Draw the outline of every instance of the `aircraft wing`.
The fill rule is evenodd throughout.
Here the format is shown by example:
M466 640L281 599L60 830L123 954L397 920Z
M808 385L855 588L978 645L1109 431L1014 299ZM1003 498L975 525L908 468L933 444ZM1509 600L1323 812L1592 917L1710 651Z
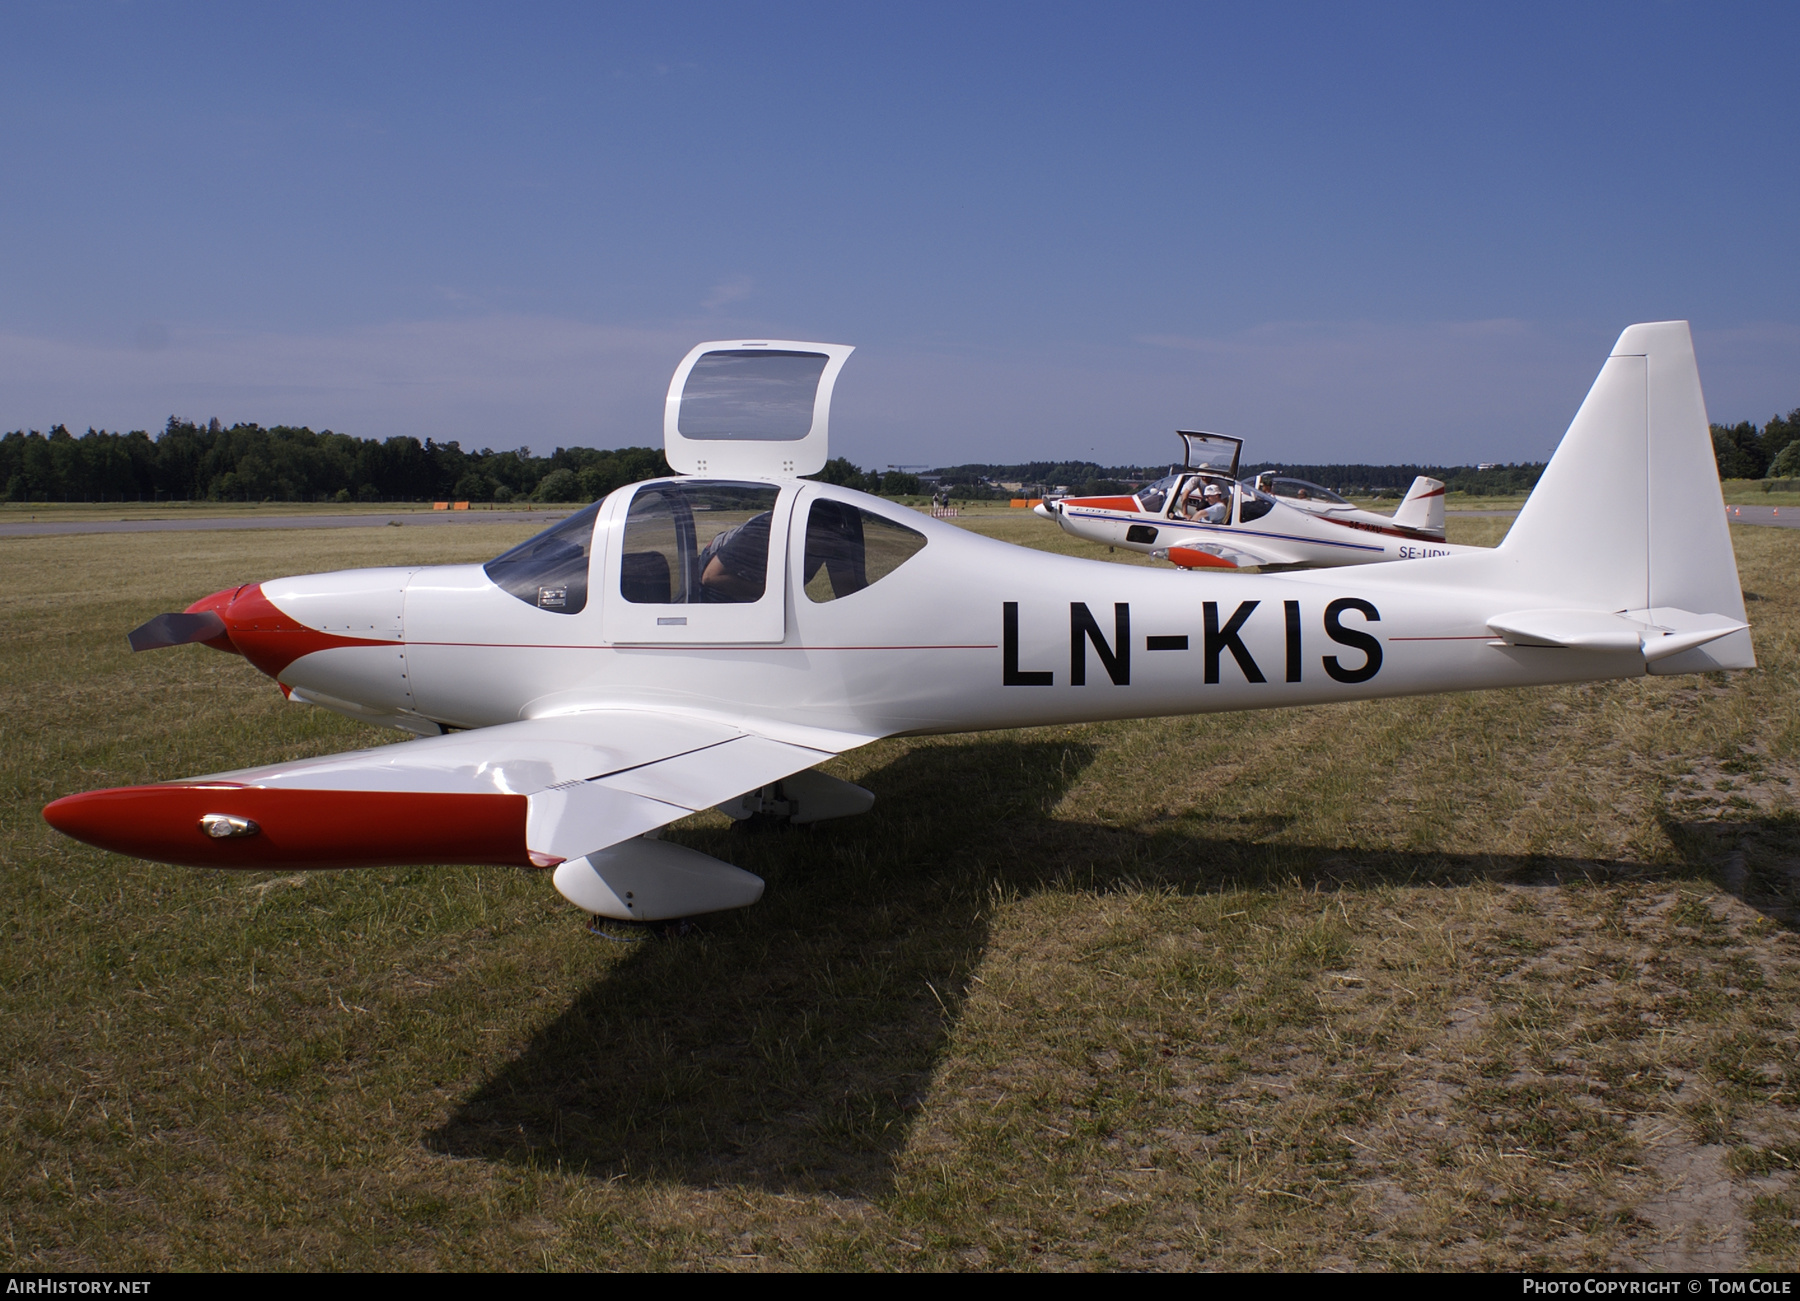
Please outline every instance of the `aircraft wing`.
M1195 539L1171 545L1166 552L1167 559L1178 566L1190 569L1218 568L1225 569L1244 569L1270 565L1291 563L1291 557L1280 556L1245 545L1234 536L1228 543L1210 540Z
M546 867L603 849L814 766L872 738L813 729L785 729L779 739L728 720L643 709L595 709L163 784L95 791L59 799L44 811L53 826L90 844L144 858L187 865L259 869L443 863L497 863Z

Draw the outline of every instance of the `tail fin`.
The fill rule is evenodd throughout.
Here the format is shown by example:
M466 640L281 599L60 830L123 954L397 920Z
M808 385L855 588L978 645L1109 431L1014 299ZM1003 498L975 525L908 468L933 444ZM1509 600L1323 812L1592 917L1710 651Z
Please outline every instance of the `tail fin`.
M1445 529L1444 482L1424 476L1417 476L1405 498L1392 517L1396 525L1420 531L1435 533L1438 538L1443 538Z
M1631 325L1624 331L1498 553L1516 567L1520 584L1581 609L1648 612L1653 623L1679 622L1682 612L1725 616L1742 623L1744 608L1688 323L1677 321ZM1755 667L1749 633L1741 631L1655 663L1652 672L1669 673Z

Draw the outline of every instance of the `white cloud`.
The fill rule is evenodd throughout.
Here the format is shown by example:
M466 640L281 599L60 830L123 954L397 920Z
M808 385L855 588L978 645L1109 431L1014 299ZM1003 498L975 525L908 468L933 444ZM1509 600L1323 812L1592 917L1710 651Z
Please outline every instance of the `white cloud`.
M754 282L751 277L741 275L728 278L714 286L706 298L702 301L702 307L709 312L715 312L732 303L748 298L754 289Z

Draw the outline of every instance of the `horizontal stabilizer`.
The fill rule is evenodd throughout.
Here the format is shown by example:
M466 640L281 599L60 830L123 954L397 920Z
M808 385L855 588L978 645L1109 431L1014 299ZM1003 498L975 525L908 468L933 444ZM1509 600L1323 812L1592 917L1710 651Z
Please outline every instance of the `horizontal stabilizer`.
M135 652L193 643L211 641L225 636L227 631L222 617L210 610L193 613L166 613L156 616L128 633L129 648Z
M1547 609L1510 612L1488 619L1487 626L1507 645L1609 652L1638 651L1649 664L1747 629L1747 623L1719 615L1708 615L1667 608L1624 612L1574 609Z

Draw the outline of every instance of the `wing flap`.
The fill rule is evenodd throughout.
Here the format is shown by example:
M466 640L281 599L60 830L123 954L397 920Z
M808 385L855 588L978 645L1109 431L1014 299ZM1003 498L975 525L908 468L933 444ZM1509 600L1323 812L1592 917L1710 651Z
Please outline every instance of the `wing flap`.
M529 797L525 833L526 850L532 864L548 868L659 828L688 814L691 809L611 787L591 780L542 791Z
M708 808L832 758L831 753L750 736L743 736L725 743L596 780L596 784L696 810Z
M743 735L710 747L592 779L558 786L531 796L526 842L533 861L545 866L589 854L807 769L833 756L831 752Z

